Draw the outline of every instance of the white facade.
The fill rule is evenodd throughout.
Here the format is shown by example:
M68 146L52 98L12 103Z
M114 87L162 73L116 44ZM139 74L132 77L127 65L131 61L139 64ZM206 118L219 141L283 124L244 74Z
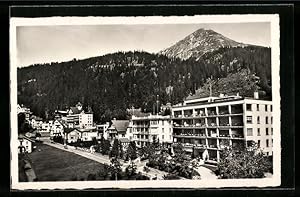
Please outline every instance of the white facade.
M218 161L220 156L219 154L222 149L227 146L235 146L241 144L246 145L250 140L259 143L260 147L265 153L267 155L272 155L272 101L244 98L237 96L231 96L229 97L211 97L186 101L181 105L174 106L172 109L173 121L173 129L174 143L178 142L182 143L187 151L196 153L196 155L200 155L206 150L208 150L209 160ZM267 105L267 111L264 109ZM257 122L259 119L259 125Z
M90 130L80 129L81 135L81 140L84 141L92 141L94 137L96 140L98 136L98 133L96 129Z
M93 126L93 114L91 113L85 113L83 112L79 114L79 124L80 128L89 128Z
M245 125L246 135L246 141L252 141L256 142L266 155L273 155L272 146L273 148L273 138L272 140L273 134L273 118L272 113L273 109L272 105L270 101L256 100L245 99L245 101L246 105L244 105L245 109L244 108L245 114L244 118ZM252 119L252 124L251 122Z
M98 137L96 138L101 139L102 137L107 140L109 135L107 131L107 130L109 127L109 122L107 122L107 123L99 125L96 125L96 126L98 133Z
M50 136L64 136L63 131L64 133L64 128L62 123L60 121L56 120L53 122L53 125L50 130Z
M24 147L26 152L29 153L33 152L32 151L32 141L24 137L20 137L19 139L18 137L18 144L19 150L18 150L20 154L21 152L21 148L19 147Z
M155 140L159 141L161 143L172 143L172 121L170 116L152 115L148 115L150 116L140 117L132 116L132 122L133 140L136 142L137 146L141 147L146 145Z
M22 113L26 114L25 115L25 120L29 121L30 114L32 113L29 108L25 107L22 105L17 104L17 114Z
M133 121L131 120L129 120L129 124L126 132L126 136L131 142L133 139Z
M75 129L74 130L66 134L66 138L68 143L77 142L78 139L81 139L81 132Z

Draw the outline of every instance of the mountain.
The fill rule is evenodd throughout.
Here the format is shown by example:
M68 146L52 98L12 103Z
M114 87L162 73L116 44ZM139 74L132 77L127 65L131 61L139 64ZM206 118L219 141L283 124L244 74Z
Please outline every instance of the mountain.
M169 57L176 57L185 60L191 58L199 59L202 56L207 53L212 52L220 48L244 47L250 45L237 42L226 37L212 30L206 30L202 28L201 28L189 35L172 46L160 52L160 53L165 55Z

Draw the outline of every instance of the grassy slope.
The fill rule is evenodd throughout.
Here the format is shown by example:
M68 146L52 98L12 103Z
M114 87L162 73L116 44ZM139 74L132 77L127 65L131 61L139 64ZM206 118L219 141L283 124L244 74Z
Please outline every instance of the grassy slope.
M103 168L103 165L97 162L80 156L75 154L42 144L37 144L37 150L28 155L31 160L33 168L39 181L71 181L75 177L77 177L77 180L82 180L87 178L88 174L93 173L91 174L96 174L99 170ZM38 151L39 148L42 151Z

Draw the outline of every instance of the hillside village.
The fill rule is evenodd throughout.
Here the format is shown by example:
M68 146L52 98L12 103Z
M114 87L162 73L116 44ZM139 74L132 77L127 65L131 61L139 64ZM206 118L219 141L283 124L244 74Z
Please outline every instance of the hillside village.
M222 161L222 157L223 151L230 147L234 150L240 147L251 147L254 142L263 153L263 157L271 158L273 154L272 148L273 144L273 129L272 102L259 99L258 92L254 92L254 96L252 98L235 95L230 96L222 94L217 97L213 96L202 98L198 98L192 97L179 104L171 106L170 104L166 105L160 109L160 111L168 109L172 114L163 116L161 112L154 114L141 112L140 109L128 109L128 113L132 116L127 120L120 120L114 119L104 124L97 124L94 122L92 109L90 107L84 110L80 101L74 106L65 111L61 110L56 110L55 119L46 121L32 114L29 108L22 105L18 105L18 114L25 116L25 122L29 124L32 130L19 135L19 153L23 154L25 152L29 153L33 152L35 142L59 144L65 149L75 149L84 151L93 154L97 152L110 157L123 159L125 161L133 161L138 158L145 158L148 162L142 164L139 162L143 167L157 167L162 172L166 170L162 168L156 159L150 157L151 154L164 153L167 162L169 157L170 162L178 150L182 151L186 161L193 162L187 165L204 166L208 166L215 169ZM180 175L186 178L191 178L201 173L191 171L189 175ZM145 153L148 148L153 146L154 153ZM257 126L253 125L257 122ZM175 176L171 174L167 176Z
M174 45L156 54L140 51L118 52L97 57L60 63L56 62L33 65L18 69L18 127L19 175L23 175L22 181L46 181L111 180L154 180L199 179L205 180L243 178L263 178L273 175L273 111L271 73L271 48L237 42L211 30L199 29Z

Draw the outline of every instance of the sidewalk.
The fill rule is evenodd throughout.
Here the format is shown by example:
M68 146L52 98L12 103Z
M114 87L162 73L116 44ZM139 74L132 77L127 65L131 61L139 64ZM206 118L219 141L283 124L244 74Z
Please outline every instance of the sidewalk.
M217 180L218 178L213 171L205 167L201 166L199 168L198 166L195 170L200 174L201 178L201 180Z

